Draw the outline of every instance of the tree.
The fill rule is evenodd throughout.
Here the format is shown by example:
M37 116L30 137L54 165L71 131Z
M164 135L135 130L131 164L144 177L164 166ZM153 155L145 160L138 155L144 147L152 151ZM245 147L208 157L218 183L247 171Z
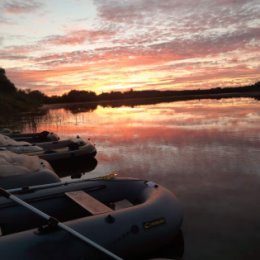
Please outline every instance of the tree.
M16 93L17 90L15 86L7 77L4 69L2 68L0 68L0 93L2 93L11 94Z
M28 90L26 92L27 97L31 100L37 100L37 102L44 103L48 98L45 94L38 90L32 90L34 91Z

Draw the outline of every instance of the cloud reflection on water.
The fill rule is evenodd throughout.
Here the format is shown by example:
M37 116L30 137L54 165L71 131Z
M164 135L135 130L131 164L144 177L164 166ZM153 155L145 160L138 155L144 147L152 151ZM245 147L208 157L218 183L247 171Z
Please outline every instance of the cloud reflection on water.
M57 132L62 138L78 134L85 139L89 137L96 143L98 152L97 156L98 164L91 176L95 174L103 174L113 171L118 171L121 176L129 176L154 180L175 192L183 207L185 219L183 228L185 241L185 260L196 259L257 259L260 255L259 247L260 235L259 220L260 216L259 203L260 171L260 103L252 99L227 99L219 100L185 101L144 106L111 108L98 106L96 110L89 112L72 113L64 109L52 109L48 116L49 120L42 120L37 127L39 131L47 129Z
M137 172L147 174L148 173L156 175L158 170L163 173L178 172L182 174L189 173L201 173L216 169L221 172L233 172L254 173L258 172L258 160L260 145L259 123L260 119L260 103L252 99L225 99L217 100L185 101L144 106L111 108L98 106L96 110L89 112L72 113L61 108L50 110L49 120L43 121L39 124L39 131L47 129L57 132L62 137L67 137L78 134L84 138L90 138L96 143L98 151L99 171L103 164L109 164L111 168L116 168L128 173Z

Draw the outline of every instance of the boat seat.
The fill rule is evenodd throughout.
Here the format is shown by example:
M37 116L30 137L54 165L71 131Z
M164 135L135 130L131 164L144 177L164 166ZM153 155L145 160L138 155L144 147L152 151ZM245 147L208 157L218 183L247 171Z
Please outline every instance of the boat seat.
M71 199L83 208L93 215L96 215L106 213L113 211L113 210L101 202L90 195L83 191L72 191L70 192L66 192L65 194Z

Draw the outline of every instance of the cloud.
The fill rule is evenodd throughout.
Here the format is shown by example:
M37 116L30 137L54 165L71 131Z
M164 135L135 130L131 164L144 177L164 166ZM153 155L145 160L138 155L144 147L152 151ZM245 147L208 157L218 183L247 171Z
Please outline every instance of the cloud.
M34 11L39 8L40 8L42 4L40 2L32 0L18 1L19 0L10 0L6 3L4 4L4 8L7 13L12 14L19 14L26 13Z
M78 31L73 31L68 33L68 34L61 36L62 35L54 36L50 36L46 41L45 39L45 43L55 45L78 45L82 44L87 41L92 42L102 39L107 38L105 39L109 38L115 34L114 32L102 30L76 30Z
M21 55L17 55L10 53L6 53L6 52L4 53L0 51L0 59L3 60L15 60L13 61L18 60L24 60L28 58L27 56Z
M90 62L94 60L94 59L91 54L90 54L86 51L81 50L83 51L76 51L59 53L55 53L38 57L33 58L33 61L37 63L46 68L51 68L64 65L68 65L73 66L76 64L81 64ZM98 61L96 60L94 61L96 62Z
M11 46L4 48L0 51L0 59L4 61L10 60L9 64L15 64L12 68L20 66L21 73L13 72L13 76L17 78L21 86L30 86L36 89L40 81L46 82L46 92L53 91L61 85L68 89L66 74L72 75L71 88L86 89L101 91L109 91L115 86L122 89L131 87L135 89L150 88L158 89L177 88L202 88L226 85L236 85L253 82L259 77L260 39L259 18L260 8L258 1L206 0L167 0L163 1L151 0L109 1L95 0L96 10L95 17L87 21L87 28L79 24L63 24L60 31L51 30L51 35L46 38L46 33L39 39L34 38L35 46L31 40L29 45L25 45L28 40L24 38L19 46ZM22 13L39 7L36 1L6 1L5 8L11 12ZM4 45L8 41L4 37ZM65 33L59 33L66 28ZM30 70L36 67L40 70ZM24 83L27 78L28 84Z
M242 29L242 30L231 32L226 32L221 35L197 35L190 39L176 39L162 43L155 44L151 44L150 48L155 50L159 48L161 52L168 53L173 53L184 58L199 57L204 57L210 55L215 55L232 51L237 50L249 49L251 48L256 49L251 43L255 41L259 42L260 38L260 28L249 28L246 30ZM257 44L256 48L259 49L260 45Z
M240 30L244 32L248 30L259 28L259 17L260 7L257 1L230 1L226 0L220 1L198 1L189 0L185 1L178 0L172 1L168 0L164 1L149 0L117 1L108 1L96 0L97 9L100 18L104 20L108 27L119 27L120 32L126 36L120 40L125 39L126 43L133 44L153 44L166 42L175 40L180 41L182 40L189 41L199 37L213 39L221 38L229 33L240 34ZM226 39L227 45L229 39Z
M0 51L0 60L9 61L32 62L31 61L33 60L33 56L37 50L38 51L41 50L41 47L37 45L19 45L17 46L10 46L6 47L1 50ZM1 43L1 37L0 39L0 45Z
M225 21L226 17L234 19L237 17L241 18L253 13L256 19L259 8L258 0L251 0L250 2L241 0L237 1L227 0L188 0L184 1L180 0L167 0L163 1L151 0L143 0L121 1L113 0L107 1L99 0L95 0L98 12L101 18L107 21L134 23L138 21L142 22L154 20L154 16L158 19L164 18L167 23L167 18L171 18L172 21L177 21L179 24L180 25L185 24L190 18L193 23L200 21L200 25L203 25L202 20L208 17L220 17L219 21ZM183 19L178 21L180 17Z
M0 26L1 24L4 25L10 24L10 23L9 19L2 17L0 17ZM1 11L0 14L1 16Z
M25 13L32 12L41 7L42 4L40 2L32 0L22 0L24 1L18 0L8 0L4 5L4 9L7 13L12 14L21 14Z
M9 46L7 47L1 51L0 52L0 53L4 54L14 54L18 55L27 54L33 53L33 52L41 49L41 47L37 45L33 44L34 45L25 45Z
M33 61L38 63L47 68L51 68L55 66L78 65L84 65L87 70L94 68L97 70L101 70L110 69L112 73L118 72L122 69L144 66L148 66L161 65L165 62L170 61L177 58L174 54L164 55L160 55L155 52L147 51L140 49L131 49L119 47L117 48L104 48L98 49L94 51L77 51L67 52L45 55L39 57L33 58Z
M77 82L70 81L70 77L78 77L82 72L85 66L73 66L75 67L69 66L71 67L64 67L48 69L24 69L18 68L10 69L6 72L8 77L19 89L36 89L49 94L54 94L67 92L72 89L78 89L81 84Z
M244 65L239 65L235 66L235 65L229 67L209 66L204 65L203 67L199 66L197 70L195 68L192 73L185 75L179 75L174 73L170 76L162 78L161 81L159 79L159 83L151 84L150 83L144 84L147 89L156 87L164 89L164 88L168 88L172 86L176 86L176 88L178 84L185 84L191 87L192 85L197 86L202 85L200 86L204 86L206 81L208 88L211 84L211 87L222 86L222 80L225 79L225 81L230 80L230 85L237 85L237 82L234 80L232 83L232 79L240 79L247 78L248 80L253 82L257 80L259 72L259 68L257 69L250 68ZM195 63L192 65L196 66Z

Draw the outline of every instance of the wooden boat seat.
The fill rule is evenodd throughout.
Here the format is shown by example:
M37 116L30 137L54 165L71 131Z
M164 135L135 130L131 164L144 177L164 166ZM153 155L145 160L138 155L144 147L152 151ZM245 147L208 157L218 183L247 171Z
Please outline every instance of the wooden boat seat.
M83 208L89 212L93 215L96 215L106 213L113 211L113 210L98 200L83 191L72 191L70 192L66 192L65 194L71 199Z

